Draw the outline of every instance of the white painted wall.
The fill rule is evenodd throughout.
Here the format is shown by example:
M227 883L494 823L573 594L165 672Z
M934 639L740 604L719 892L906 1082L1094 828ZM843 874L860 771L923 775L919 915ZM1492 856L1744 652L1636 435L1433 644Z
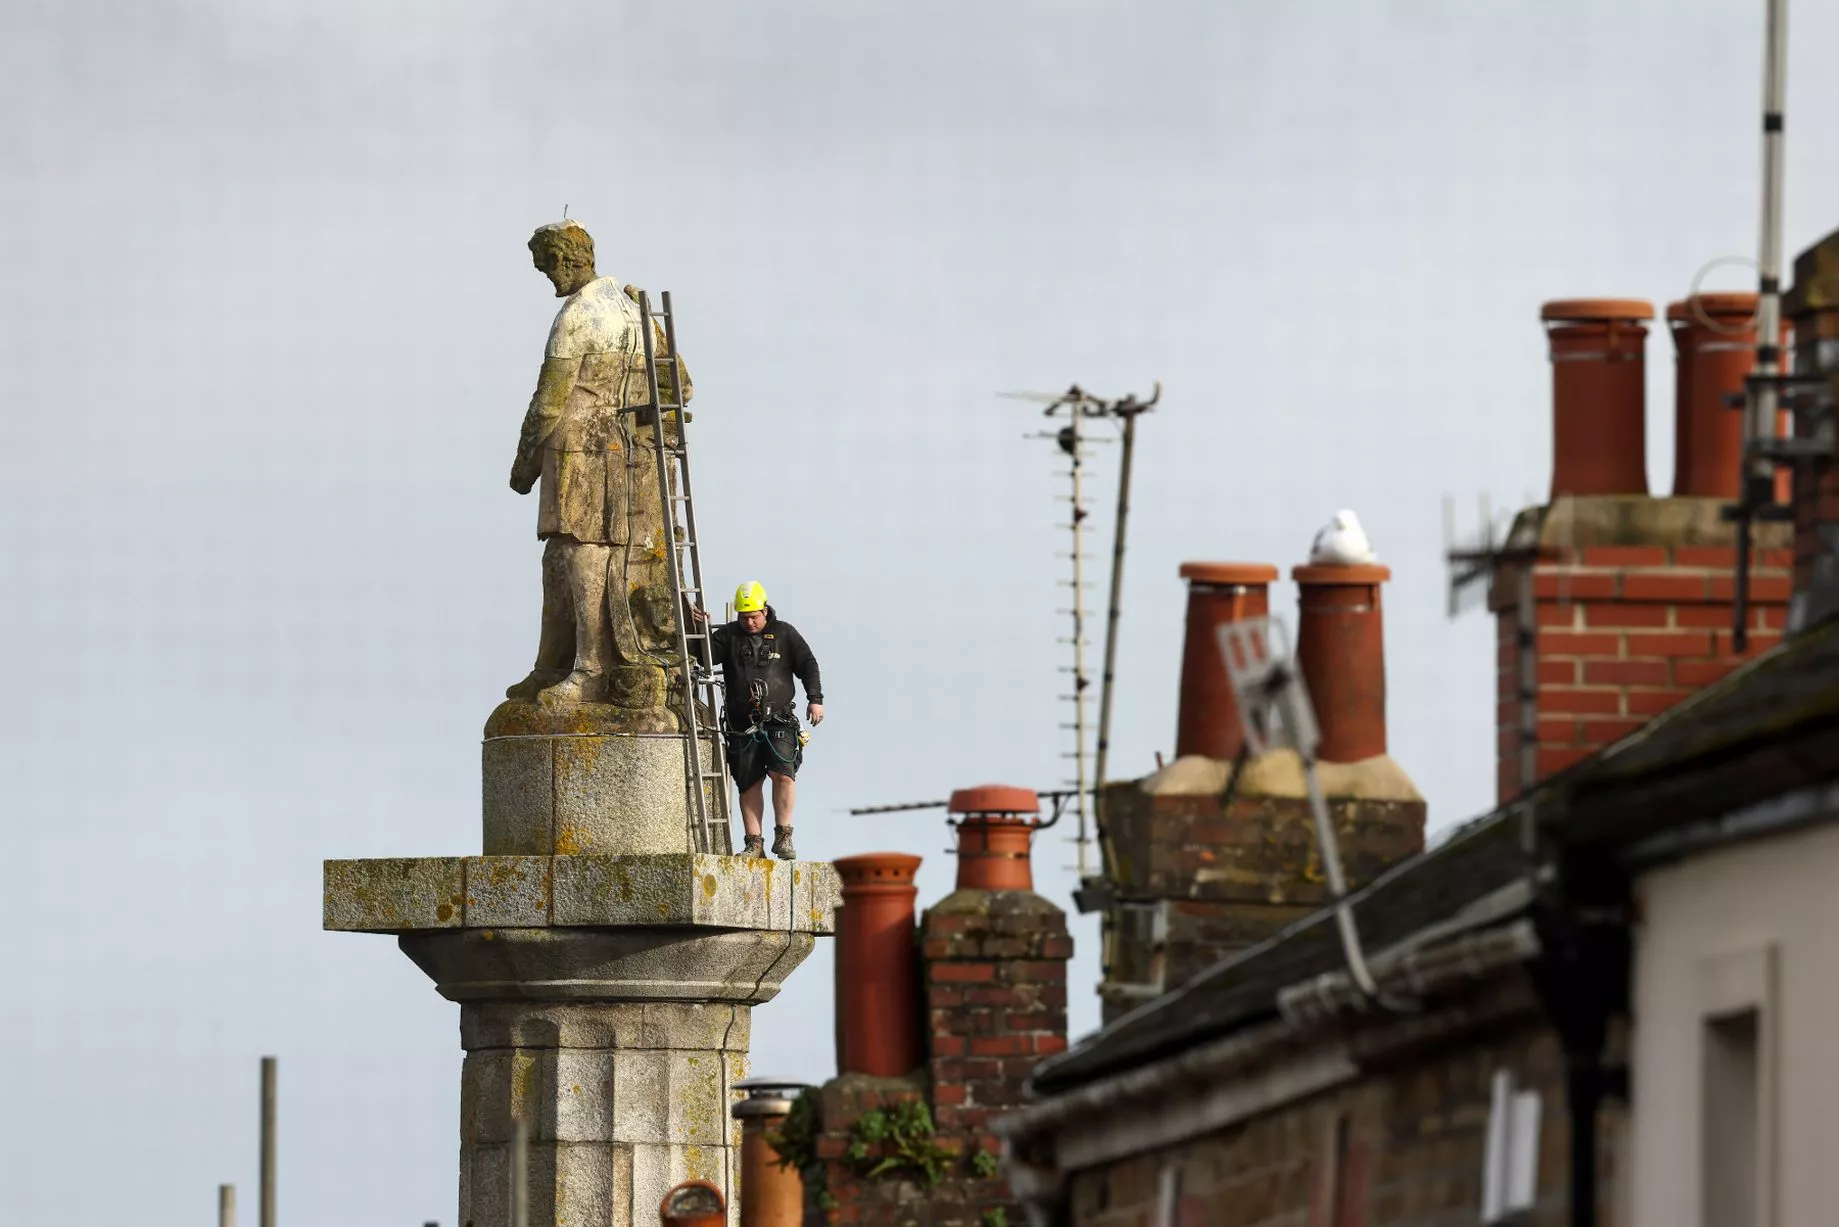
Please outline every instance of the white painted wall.
M1760 1227L1831 1223L1839 1198L1839 825L1828 824L1710 853L1645 874L1637 888L1643 912L1635 943L1631 1221L1637 1227L1704 1227L1701 1206L1705 1014L1762 995L1763 1165L1759 1174L1766 1191Z

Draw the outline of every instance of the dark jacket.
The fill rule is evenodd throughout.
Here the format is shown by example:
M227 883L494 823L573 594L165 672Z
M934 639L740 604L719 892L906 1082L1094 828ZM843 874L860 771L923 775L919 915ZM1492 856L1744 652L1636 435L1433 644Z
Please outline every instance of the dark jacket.
M794 677L802 684L808 704L824 703L818 663L801 634L790 624L779 620L771 604L766 607L767 622L759 635L751 635L736 621L714 628L711 634L712 658L723 670L729 724L739 729L749 724L754 713L752 685L757 679L765 682L764 708L772 714L795 717Z

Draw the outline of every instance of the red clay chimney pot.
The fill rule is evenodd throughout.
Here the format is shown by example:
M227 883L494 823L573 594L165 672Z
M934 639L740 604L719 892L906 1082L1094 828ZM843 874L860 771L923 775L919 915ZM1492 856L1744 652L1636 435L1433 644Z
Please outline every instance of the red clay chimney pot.
M1389 568L1379 565L1299 565L1290 572L1298 586L1299 616L1296 657L1315 710L1321 739L1316 754L1325 762L1354 762L1384 754L1387 750L1385 707L1385 673L1381 585L1391 578Z
M1189 584L1179 698L1176 755L1202 755L1218 759L1235 758L1243 739L1235 703L1218 644L1217 630L1221 625L1269 615L1268 585L1280 578L1277 567L1258 563L1191 562L1181 565L1179 574Z
M960 815L976 815L995 814L999 815L1038 814L1041 808L1038 794L1033 790L1020 787L991 784L956 790L951 794L948 804L949 812Z
M1758 300L1754 293L1714 293L1697 295L1683 303L1687 319L1684 354L1686 402L1676 462L1675 494L1686 497L1737 498L1741 485L1740 469L1744 428L1743 414L1723 404L1726 394L1743 392L1744 379L1754 366L1755 322Z
M1280 575L1278 568L1267 564L1215 562L1189 562L1181 565L1179 572L1182 579L1205 584L1224 586L1240 586L1267 585L1277 580Z
M693 1179L684 1181L670 1189L660 1203L660 1227L721 1227L726 1221L726 1202L718 1186L706 1180Z
M837 938L840 1038L839 1072L889 1077L905 1075L922 1063L919 998L920 987L915 935L915 874L923 858L904 853L880 852L840 858L833 863L843 883Z
M1552 495L1648 494L1645 460L1645 323L1655 315L1651 302L1630 299L1577 299L1546 302L1540 312L1546 324L1553 372L1554 435Z
M956 828L958 865L955 889L1008 890L1033 890L1030 847L1040 807L1039 796L1032 790L1015 786L987 785L953 791L948 804L950 812L964 817Z
M1655 312L1651 302L1637 299L1590 298L1586 299L1565 299L1548 301L1541 307L1541 319L1548 322L1646 321L1654 318Z

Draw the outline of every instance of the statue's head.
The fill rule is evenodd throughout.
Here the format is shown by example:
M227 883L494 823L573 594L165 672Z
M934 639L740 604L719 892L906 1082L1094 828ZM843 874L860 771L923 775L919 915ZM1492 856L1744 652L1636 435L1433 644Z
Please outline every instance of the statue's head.
M528 242L535 268L551 280L558 297L565 297L576 292L595 278L593 241L585 230L571 219L538 227Z

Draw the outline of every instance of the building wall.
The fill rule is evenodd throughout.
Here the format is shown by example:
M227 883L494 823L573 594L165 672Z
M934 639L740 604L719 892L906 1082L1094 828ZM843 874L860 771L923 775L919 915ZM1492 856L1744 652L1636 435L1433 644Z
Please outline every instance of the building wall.
M1563 1059L1557 1040L1533 1013L1490 1033L1450 1041L1367 1074L1359 1082L1166 1149L1133 1157L1074 1175L1070 1191L1070 1224L1079 1227L1471 1227L1479 1221L1492 1080L1497 1069L1510 1069L1519 1089L1538 1090L1542 1099L1536 1207L1516 1227L1561 1227L1568 1222L1568 1126L1563 1090ZM1616 1227L1616 1166L1621 1108L1612 1104L1604 1113L1600 1169L1602 1227ZM1174 1214L1164 1218L1165 1197Z
M1634 979L1632 1211L1634 1227L1700 1227L1708 1100L1717 1095L1707 1063L1718 1041L1708 1018L1743 1010L1747 1001L1760 997L1762 1067L1757 1071L1757 1090L1774 1127L1773 1160L1765 1160L1764 1183L1778 1198L1772 1225L1832 1222L1839 1196L1839 1111L1834 1108L1839 1086L1839 977L1833 970L1839 937L1839 824L1795 831L1712 852L1645 874L1636 885L1641 918L1636 930Z

